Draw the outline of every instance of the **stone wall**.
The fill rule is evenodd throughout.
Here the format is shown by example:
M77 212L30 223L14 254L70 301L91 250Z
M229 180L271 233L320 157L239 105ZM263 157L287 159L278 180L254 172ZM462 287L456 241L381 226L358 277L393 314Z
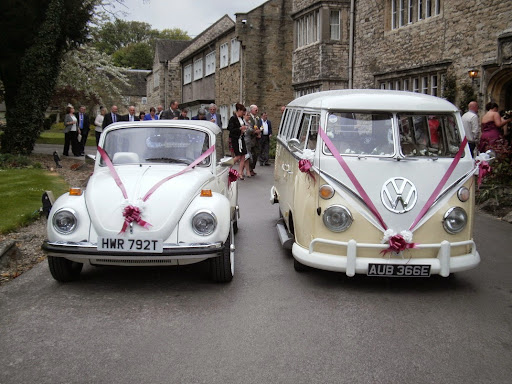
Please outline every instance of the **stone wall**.
M293 21L290 16L292 8L292 0L270 0L248 13L242 14L236 14L236 34L242 45L242 54L241 58L243 71L242 90L243 103L247 106L251 104L258 105L260 113L266 111L276 130L281 117L280 106L289 103L294 97L291 83L292 75L293 27Z

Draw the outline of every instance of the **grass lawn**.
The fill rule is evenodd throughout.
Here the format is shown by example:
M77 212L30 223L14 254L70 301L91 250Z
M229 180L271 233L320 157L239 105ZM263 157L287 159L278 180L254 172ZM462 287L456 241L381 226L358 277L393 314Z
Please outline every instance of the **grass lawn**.
M68 191L68 185L62 178L43 169L37 168L28 168L24 169L0 169L0 204L0 233L6 233L29 223L39 217L39 209L42 205L41 195L47 190L52 190L55 198Z
M63 134L64 127L63 123L54 124L50 130L45 130L41 132L40 137L36 141L36 143L41 144L47 144L64 145L64 132ZM94 130L94 126L91 126L88 137L86 145L89 146L96 146L96 143Z

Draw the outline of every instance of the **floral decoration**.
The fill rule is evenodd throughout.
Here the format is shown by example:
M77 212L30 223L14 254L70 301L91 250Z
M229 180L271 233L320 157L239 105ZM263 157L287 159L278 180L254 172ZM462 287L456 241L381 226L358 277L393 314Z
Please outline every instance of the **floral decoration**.
M397 253L397 254L407 249L415 248L416 244L412 242L413 236L411 231L404 230L398 233L391 229L387 229L384 233L382 243L388 243L389 247L380 253L386 254L392 252Z

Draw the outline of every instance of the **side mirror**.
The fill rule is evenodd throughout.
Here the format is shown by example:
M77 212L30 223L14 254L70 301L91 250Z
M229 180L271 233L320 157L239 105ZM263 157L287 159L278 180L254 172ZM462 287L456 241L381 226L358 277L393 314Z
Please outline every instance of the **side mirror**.
M496 152L494 150L490 149L485 152L485 154L490 158L486 161L490 164L496 159Z
M293 153L303 149L300 146L300 142L298 139L294 138L293 138L289 140L288 140L287 144L290 149Z
M95 163L96 156L94 155L87 154L85 157L85 163L88 164L94 165Z
M231 157L223 157L223 158L219 160L219 165L223 166L227 166L229 167L234 165L234 159Z

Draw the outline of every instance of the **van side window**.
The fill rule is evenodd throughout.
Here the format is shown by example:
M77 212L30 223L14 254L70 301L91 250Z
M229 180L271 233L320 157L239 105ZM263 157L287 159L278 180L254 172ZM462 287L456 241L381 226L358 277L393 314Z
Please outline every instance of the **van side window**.
M312 115L311 118L309 135L307 141L307 149L315 150L316 149L318 130L320 123L320 115Z
M453 115L434 115L412 114L402 113L397 116L399 125L401 150L404 156L419 156L442 157L454 157L458 151L461 143L461 139L457 128L456 121Z
M286 121L290 111L289 109L285 109L285 110L281 119L281 123L279 132L279 136L284 136L284 133L286 125Z
M311 116L310 114L304 114L303 117L300 128L297 133L297 137L295 137L299 140L300 144L300 148L304 149L310 124Z

